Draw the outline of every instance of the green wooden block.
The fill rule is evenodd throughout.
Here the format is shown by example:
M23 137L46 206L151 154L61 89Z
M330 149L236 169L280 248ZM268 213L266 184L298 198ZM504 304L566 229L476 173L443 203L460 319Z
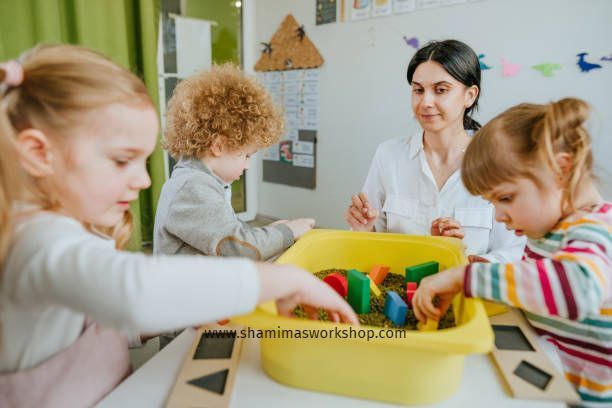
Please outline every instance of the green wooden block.
M439 262L432 261L421 264L408 267L405 268L405 282L415 282L419 285L421 280L425 277L439 272Z
M352 269L347 272L348 284L348 302L357 314L370 313L370 280L365 274L353 269Z

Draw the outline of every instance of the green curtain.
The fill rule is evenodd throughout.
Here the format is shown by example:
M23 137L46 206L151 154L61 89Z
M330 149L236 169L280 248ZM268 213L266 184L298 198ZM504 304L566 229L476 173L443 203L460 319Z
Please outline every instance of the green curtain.
M23 51L39 43L70 43L83 45L94 49L104 54L119 64L133 71L143 79L157 107L158 106L157 77L157 46L158 22L160 6L157 0L0 0L0 61L15 58ZM148 168L152 181L152 187L140 193L139 201L132 206L135 221L135 228L129 248L140 249L143 242L151 241L154 216L159 195L164 180L163 153L158 145L148 162Z

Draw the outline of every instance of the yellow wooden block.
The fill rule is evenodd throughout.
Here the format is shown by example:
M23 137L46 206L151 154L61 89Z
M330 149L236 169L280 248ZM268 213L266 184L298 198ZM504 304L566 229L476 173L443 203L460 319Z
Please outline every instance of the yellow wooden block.
M425 324L423 324L419 321L417 325L418 330L423 331L434 331L438 330L438 326L439 322L435 320L429 319L428 319Z
M381 292L374 281L368 276L368 277L370 281L370 288L371 290L374 294L377 297L381 296Z

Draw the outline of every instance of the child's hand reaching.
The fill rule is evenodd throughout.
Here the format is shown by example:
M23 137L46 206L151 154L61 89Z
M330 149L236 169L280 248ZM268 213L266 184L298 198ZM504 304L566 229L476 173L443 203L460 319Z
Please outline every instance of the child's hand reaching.
M424 323L428 319L439 321L447 311L451 303L454 296L463 289L465 266L461 266L446 270L422 279L412 300L412 304L415 315L419 321ZM437 295L439 299L439 303L438 307L434 306L434 299Z
M302 305L308 317L314 320L318 320L318 307L326 310L331 321L349 323L359 325L358 318L350 306L328 285L319 279L309 274L304 279L303 285L294 293L276 300L277 309L280 315L290 317L294 316L293 310L299 305Z
M468 258L468 262L471 263L488 263L491 262L487 259L478 255L469 255Z
M464 233L460 223L452 218L448 217L442 217L434 220L431 225L430 232L432 236L437 236L452 237L460 239L464 239Z
M354 195L348 209L345 214L345 219L350 226L355 231L372 231L374 227L374 224L379 215L379 211L371 205L365 193L362 192L358 195Z
M312 229L315 225L315 220L311 218L303 218L299 219L296 219L282 222L290 228L293 233L294 240L298 240L300 238L306 233Z
M317 308L321 308L327 311L331 321L349 323L359 325L357 316L348 303L325 283L306 271L291 265L282 265L261 263L257 265L261 281L260 302L275 299L279 314L288 317L293 316L293 310L299 305L303 306L309 318L314 319L318 318Z

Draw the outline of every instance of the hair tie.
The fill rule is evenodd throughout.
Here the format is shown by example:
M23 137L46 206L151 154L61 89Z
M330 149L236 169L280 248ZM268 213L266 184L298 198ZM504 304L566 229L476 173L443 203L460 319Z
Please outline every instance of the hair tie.
M4 63L0 63L0 82L13 87L19 86L23 82L24 74L22 66L15 60L12 60Z

